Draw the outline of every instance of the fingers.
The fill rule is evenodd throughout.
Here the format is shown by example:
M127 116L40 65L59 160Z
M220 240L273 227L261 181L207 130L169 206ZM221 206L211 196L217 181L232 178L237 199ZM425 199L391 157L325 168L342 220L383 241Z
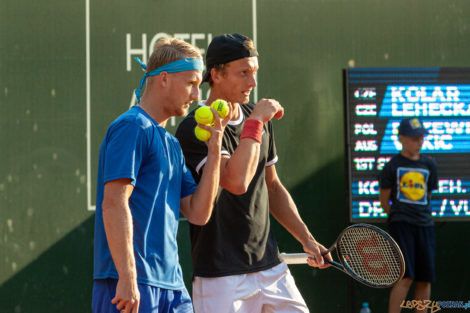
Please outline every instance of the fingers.
M322 268L327 268L331 266L332 265L327 262L327 261L331 261L333 260L331 255L332 254L328 253L327 254L323 256L324 261L325 259L324 266L320 267L320 268L324 269Z
M202 124L198 124L200 123L196 124L201 128L211 132L211 134L214 130L214 128L210 126Z
M215 152L220 153L221 139L223 135L223 129L220 124L220 117L219 120L216 120L216 125L213 127L207 126L209 125L198 124L198 127L207 131L210 133L210 137L205 142L206 145L210 151Z
M138 300L134 300L126 301L122 299L118 299L116 296L111 302L112 304L116 304L116 309L122 313L138 313L139 307L139 302Z
M214 118L215 127L218 128L222 127L221 126L221 118L220 116L214 108L210 107L211 110L213 114Z
M133 309L132 313L138 313L139 309L139 306L140 302L137 302L133 308Z
M312 253L314 257L313 259L311 258L310 258L313 264L316 264L313 266L320 267L324 265L324 261L323 257L320 252L320 250L317 246L315 249L313 249Z
M261 120L265 123L273 118L280 119L284 114L284 109L279 103L279 102L273 99L268 99L262 98L256 105L251 115L253 119L254 118Z
M268 107L273 113L270 118L274 117L279 120L284 114L284 109L280 104L279 102L273 99L263 99L261 100L265 100Z
M136 281L129 280L123 279L119 279L116 288L116 295L111 301L112 305L116 305L116 309L122 313L137 313L139 305L140 299L140 293Z
M132 300L128 302L123 312L124 313L137 313L138 311L139 301L135 300Z
M326 261L331 261L333 260L331 255L327 248L326 249L323 245L319 244L320 253L321 253L324 263L322 266L320 266L321 269L330 267L331 265Z
M320 267L320 266L317 262L316 260L318 259L309 257L307 260L308 265L314 267Z
M126 301L116 295L112 300L111 302L112 304L116 304L116 306L117 310L120 310L125 306L126 302Z
M234 108L232 103L230 102L228 102L229 108L229 114L223 119L222 124L225 127L232 118L234 114Z
M316 260L311 258L307 259L308 266L316 267L322 269L323 269L327 268L331 266L329 263L325 262L324 262L322 266L321 264L315 261Z
M312 255L312 257L307 258L307 263L311 266L320 268L321 269L326 268L331 266L327 261L331 261L332 259L331 255L325 247L319 243L314 240L310 240L304 247L304 251Z
M219 114L211 106L211 111L213 112L214 118L215 127L218 128L224 128L232 118L234 113L233 114L234 110L232 103L231 102L227 102L227 103L229 107L229 112L225 118L221 118Z
M213 146L214 149L220 146L220 138L222 137L223 133L225 127L231 119L233 110L233 106L229 101L229 112L226 117L222 119L216 110L212 107L210 107L214 117L214 121L212 125L206 125L198 124L198 127L205 130L210 132L210 138L206 141L206 145Z
M132 308L132 305L130 304L129 303L121 313L130 313Z
M279 120L283 117L284 113L284 109L282 108L273 116L278 120Z

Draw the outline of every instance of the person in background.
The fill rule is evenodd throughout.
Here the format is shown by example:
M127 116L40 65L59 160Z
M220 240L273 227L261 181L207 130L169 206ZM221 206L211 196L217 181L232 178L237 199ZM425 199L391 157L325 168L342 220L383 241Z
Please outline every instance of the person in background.
M389 313L401 312L400 305L406 297L410 287L414 281L415 284L413 300L430 300L431 284L435 279L435 230L430 207L431 191L437 188L437 165L433 159L420 153L426 131L419 118L412 118L404 118L401 122L398 129L402 149L400 153L396 155L385 165L380 177L380 189L379 198L382 208L388 215L388 224L389 232L401 248L405 261L406 268L404 276L391 290L389 302Z

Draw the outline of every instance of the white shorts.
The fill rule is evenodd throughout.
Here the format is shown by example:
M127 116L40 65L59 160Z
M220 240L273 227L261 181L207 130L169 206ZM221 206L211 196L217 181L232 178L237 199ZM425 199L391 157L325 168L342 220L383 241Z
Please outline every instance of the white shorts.
M193 304L195 313L272 313L309 312L306 304L296 286L293 278L286 264L284 262L270 269L253 273L211 278L199 277L195 277L193 283Z

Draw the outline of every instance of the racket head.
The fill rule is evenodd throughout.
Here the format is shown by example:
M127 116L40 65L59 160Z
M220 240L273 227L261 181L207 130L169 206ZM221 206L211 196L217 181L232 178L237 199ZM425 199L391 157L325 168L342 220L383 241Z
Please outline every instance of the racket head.
M405 262L401 251L398 245L388 233L375 226L367 224L356 224L348 227L340 234L336 243L336 249L338 257L346 272L360 282L371 287L380 288L387 288L392 286L403 277L405 270Z

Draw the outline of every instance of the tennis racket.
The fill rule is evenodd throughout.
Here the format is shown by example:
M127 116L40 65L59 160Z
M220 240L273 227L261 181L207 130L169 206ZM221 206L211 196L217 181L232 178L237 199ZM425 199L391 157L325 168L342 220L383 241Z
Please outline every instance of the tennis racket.
M341 263L334 261L326 260L327 263L349 275L358 281L368 286L378 288L386 288L392 286L403 277L405 266L403 255L399 247L390 235L381 229L375 226L367 224L356 224L346 228L341 232L336 241L323 256L336 249L338 257ZM313 256L306 253L299 253L291 254L281 253L281 256L287 264L302 264L307 263L307 258Z

